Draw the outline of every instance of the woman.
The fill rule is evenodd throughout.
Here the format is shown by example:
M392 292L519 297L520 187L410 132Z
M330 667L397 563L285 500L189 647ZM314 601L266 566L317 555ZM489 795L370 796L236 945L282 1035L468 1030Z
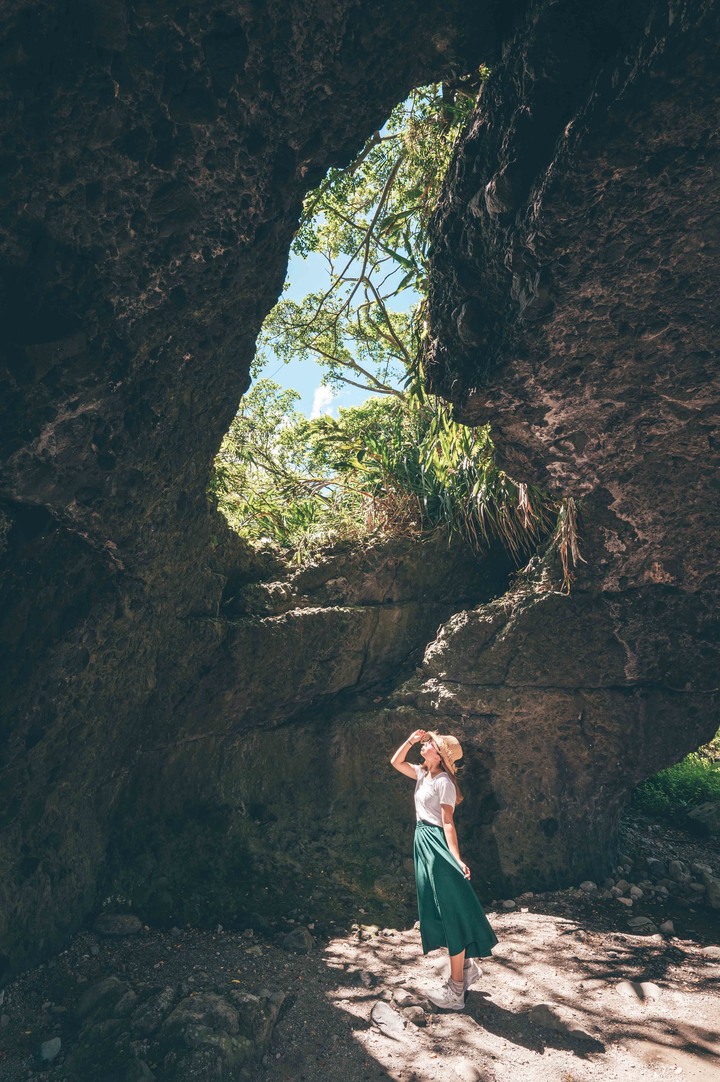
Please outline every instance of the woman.
M450 1010L463 1010L465 1003L465 992L480 976L481 971L473 959L490 955L493 947L498 941L470 884L470 870L461 858L453 816L455 807L462 799L455 776L455 762L463 756L461 746L454 737L417 729L394 753L390 765L415 781L416 824L414 858L423 954L442 946L447 947L450 958L450 977L439 991L428 996L433 1005ZM407 751L420 742L423 765L412 765L406 761Z

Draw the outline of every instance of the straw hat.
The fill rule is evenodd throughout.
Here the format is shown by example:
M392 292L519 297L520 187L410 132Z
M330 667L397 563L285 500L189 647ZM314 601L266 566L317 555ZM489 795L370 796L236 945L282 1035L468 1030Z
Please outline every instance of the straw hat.
M447 734L439 734L430 730L427 734L428 738L432 740L440 755L446 769L450 774L454 776L456 772L455 764L457 760L461 759L463 755L462 747L457 739L451 735Z

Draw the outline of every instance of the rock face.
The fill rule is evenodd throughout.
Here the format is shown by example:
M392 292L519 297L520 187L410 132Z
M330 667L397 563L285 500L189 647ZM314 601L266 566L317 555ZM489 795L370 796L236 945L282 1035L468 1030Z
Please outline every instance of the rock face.
M0 13L4 129L0 154L0 308L3 330L0 369L0 545L3 563L0 609L3 784L0 788L0 972L56 944L94 906L112 809L130 784L147 740L172 742L177 708L220 652L227 629L218 618L225 583L256 580L272 572L235 542L204 496L212 460L246 386L255 335L282 286L289 247L305 193L331 165L349 161L398 100L419 82L471 67L493 50L491 20L459 3L360 4L347 0L303 4L102 2L79 6L11 0ZM234 666L245 648L238 633Z
M214 919L251 912L312 892L312 877L343 852L342 878L356 886L401 871L411 817L406 790L387 784L387 751L413 724L452 725L471 749L464 831L490 882L537 884L600 872L613 848L613 823L631 785L713 732L717 626L711 614L718 574L708 549L717 511L710 412L717 244L715 166L716 15L711 4L565 4L493 7L417 0L304 4L108 2L78 6L11 0L0 12L2 94L8 120L1 146L0 592L2 785L0 789L0 975L57 945L104 897L122 894L159 919ZM247 384L254 338L279 291L303 196L330 165L347 162L410 86L490 61L494 73L455 163L436 228L429 363L431 379L470 419L491 418L511 472L584 499L583 568L570 599L557 595L555 569L540 568L498 605L509 569L499 557L480 569L457 550L391 547L356 558L340 553L294 578L269 554L250 552L229 534L204 497L211 461Z
M580 499L582 563L570 598L557 593L558 575L538 568L510 598L453 619L426 655L425 677L411 694L448 718L466 715L500 807L492 829L503 869L516 884L561 878L566 867L588 873L608 860L619 808L633 784L711 736L718 728L717 407L720 389L716 356L720 194L713 180L720 162L715 120L720 86L717 63L718 13L714 4L596 6L586 18L573 3L530 6L492 75L454 160L434 226L427 367L434 388L453 398L462 418L491 422L508 471L518 478L541 481L561 497Z

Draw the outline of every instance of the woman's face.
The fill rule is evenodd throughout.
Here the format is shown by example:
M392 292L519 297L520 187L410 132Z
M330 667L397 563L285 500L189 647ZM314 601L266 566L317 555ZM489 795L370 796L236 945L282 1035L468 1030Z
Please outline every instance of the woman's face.
M434 767L440 764L441 758L435 746L432 741L428 739L422 743L420 750L422 758L429 767Z

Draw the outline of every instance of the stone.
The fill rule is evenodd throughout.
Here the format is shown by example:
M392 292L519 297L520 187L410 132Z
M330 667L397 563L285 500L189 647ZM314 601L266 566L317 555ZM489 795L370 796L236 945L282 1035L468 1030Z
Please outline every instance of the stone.
M657 882L667 876L667 866L665 862L657 858L651 857L647 859L647 869L651 879Z
M312 935L307 928L301 927L295 929L284 936L282 942L282 948L287 951L298 953L307 953L312 950L314 943Z
M231 1003L221 996L213 993L202 993L181 1000L164 1021L150 1046L153 1059L164 1060L168 1053L184 1064L184 1074L192 1077L192 1071L209 1059L221 1062L225 1071L236 1070L244 1065L252 1058L254 1050L252 1040L240 1031L238 1012Z
M372 1021L383 1034L394 1039L400 1039L402 1036L407 1023L404 1018L387 1003L383 1001L377 1001L372 1008L370 1016Z
M502 908L507 911L513 911L516 907L516 902L511 899L506 899L502 901Z
M132 1032L141 1037L149 1037L158 1030L164 1019L168 1015L178 999L178 990L172 986L168 986L163 989L156 991L146 1000L140 1004L132 1014L131 1024Z
M675 931L674 924L672 920L668 919L659 925L659 931L666 935L674 935Z
M618 982L615 986L616 992L625 999L642 1003L647 1002L653 1002L659 999L661 995L661 990L654 982L639 982L625 979Z
M634 900L638 900L643 898L644 894L643 890L638 886L632 886L629 891L630 897Z
M619 890L623 894L628 891L631 885L627 880L623 879L619 879L616 884L615 889Z
M703 873L703 884L705 887L705 901L707 905L714 909L720 909L720 879L708 873Z
M628 926L635 932L640 932L642 933L649 932L656 933L657 929L652 919L645 916L637 916L628 919Z
M112 1017L120 1006L122 1013L130 1013L122 1008L129 1008L134 1001L130 998L130 994L135 995L129 985L115 976L111 975L92 984L85 990L79 1001L75 1012L78 1020L83 1021L91 1017L96 1022Z
M414 1025L422 1027L426 1025L427 1021L427 1017L425 1011L418 1005L413 1004L402 1008L402 1013L405 1018Z
M590 880L586 880L580 883L580 889L587 893L594 893L599 889L596 883Z
M411 1007L420 1003L420 997L404 988L399 988L394 991L392 997L397 1006L401 1008Z
M681 882L684 876L687 872L687 867L682 861L675 859L668 862L668 877L677 882Z
M138 917L132 914L117 913L102 913L95 919L94 929L98 934L108 937L135 935L142 930L142 922Z
M443 1078L447 1077L448 1082L480 1082L485 1082L488 1076L473 1060L467 1057L449 1057L443 1058Z
M703 832L711 835L720 836L720 801L708 801L690 810L687 814L692 823L698 827L702 828Z
M618 896L617 901L624 906L629 908L633 906L633 899L631 898L622 897Z
M60 1053L62 1046L62 1042L60 1037L56 1037L42 1043L40 1047L40 1058L43 1062L48 1063L52 1062Z

